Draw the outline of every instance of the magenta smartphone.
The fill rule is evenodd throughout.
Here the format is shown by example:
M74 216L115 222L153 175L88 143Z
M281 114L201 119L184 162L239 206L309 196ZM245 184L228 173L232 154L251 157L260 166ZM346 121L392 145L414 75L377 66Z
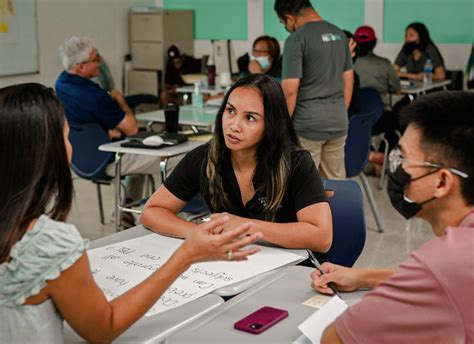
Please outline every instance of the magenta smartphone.
M270 307L263 307L261 308L238 321L234 324L234 328L236 329L254 334L259 334L261 333L288 316L288 311Z

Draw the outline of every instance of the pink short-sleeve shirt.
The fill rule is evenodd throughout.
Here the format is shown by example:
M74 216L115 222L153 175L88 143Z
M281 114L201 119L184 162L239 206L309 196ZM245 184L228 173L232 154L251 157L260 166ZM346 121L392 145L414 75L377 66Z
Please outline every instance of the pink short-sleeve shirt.
M431 343L474 343L474 213L470 213L463 221L459 227L447 227L445 234L428 242L412 254L409 260L399 266L399 270L387 281L381 283L358 303L351 307L336 320L335 324L338 335L346 343Z

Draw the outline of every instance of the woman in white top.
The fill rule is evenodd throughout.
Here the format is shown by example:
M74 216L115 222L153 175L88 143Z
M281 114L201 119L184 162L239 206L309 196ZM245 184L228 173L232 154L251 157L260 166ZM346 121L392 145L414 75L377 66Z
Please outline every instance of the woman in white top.
M72 149L68 139L69 128L65 120L63 109L52 90L38 84L21 84L0 89L0 310L0 343L63 343L62 323L63 317L74 330L88 341L97 342L110 342L142 316L158 299L171 283L193 263L198 261L224 259L243 260L249 255L256 253L258 249L241 249L261 237L261 232L240 238L251 227L250 222L219 235L213 233L213 229L224 224L228 218L214 220L202 226L188 237L168 261L148 278L131 290L109 303L93 280L85 251L88 244L73 225L64 223L71 205L73 192L69 165L72 155ZM232 249L233 255L227 254Z

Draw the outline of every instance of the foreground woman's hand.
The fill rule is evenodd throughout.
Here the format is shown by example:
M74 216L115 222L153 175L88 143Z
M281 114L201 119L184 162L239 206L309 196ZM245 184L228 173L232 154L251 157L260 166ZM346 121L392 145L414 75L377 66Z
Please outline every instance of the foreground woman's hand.
M211 214L211 219L216 220L224 218L227 218L227 221L226 221L220 225L217 225L212 228L212 232L215 234L220 234L232 230L245 224L249 222L249 219L245 218L225 212L220 213L215 213ZM244 232L242 235L249 234Z
M246 260L248 256L259 252L260 248L256 247L245 249L243 247L254 243L263 237L262 233L258 232L248 236L244 236L253 225L250 221L227 230L220 234L214 234L215 228L222 228L229 220L229 216L223 216L200 225L189 235L179 249L184 259L188 260L192 263L204 261L219 260L231 260L235 261Z

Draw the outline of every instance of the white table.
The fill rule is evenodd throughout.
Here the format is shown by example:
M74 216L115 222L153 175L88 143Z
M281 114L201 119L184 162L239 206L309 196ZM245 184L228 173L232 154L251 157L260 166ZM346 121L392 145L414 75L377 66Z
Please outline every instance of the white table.
M219 108L215 106L194 107L190 105L184 105L180 107L179 116L179 125L191 126L196 132L198 127L203 127L210 131L211 131ZM138 121L143 121L148 122L148 128L154 123L165 123L165 119L164 110L159 110L155 111L147 112L135 115Z
M199 92L202 94L206 94L215 95L226 92L226 88L222 87L218 85L213 86L199 87ZM182 93L193 93L194 91L194 86L190 85L190 86L177 87L176 91Z
M446 90L448 85L451 84L451 80L434 81L430 84L425 84L421 81L411 81L409 86L402 82L401 94L406 94L412 102L417 96L424 94L429 91L438 88L442 88Z
M121 218L121 214L124 210L126 212L139 213L139 211L120 205L121 193L121 161L123 154L135 154L155 156L160 159L160 173L162 181L165 179L167 170L167 165L170 158L187 153L205 142L193 141L189 141L173 146L157 149L146 149L138 148L122 147L121 144L127 140L120 141L104 144L99 146L99 151L114 152L115 154L115 169L116 173L115 178L115 222L117 231L122 229Z
M286 268L279 273L261 282L216 308L213 312L201 318L183 330L173 335L165 341L170 344L179 343L267 343L290 343L296 340L303 341L302 334L297 327L317 309L301 304L318 293L309 286L311 281L310 274L315 269L299 266ZM255 335L233 329L234 323L263 306L268 306L283 309L289 312L288 317L261 334ZM352 305L361 299L366 291L358 291L353 293L342 293L343 300Z
M225 301L222 298L214 294L210 294L172 310L149 317L143 317L139 320L113 342L117 343L157 343L161 342L167 337L215 309ZM96 248L117 242L128 240L143 235L150 234L150 231L141 226L138 226L91 242L90 249ZM64 334L65 338L65 343L82 343L86 342L76 334L69 325L65 324Z

